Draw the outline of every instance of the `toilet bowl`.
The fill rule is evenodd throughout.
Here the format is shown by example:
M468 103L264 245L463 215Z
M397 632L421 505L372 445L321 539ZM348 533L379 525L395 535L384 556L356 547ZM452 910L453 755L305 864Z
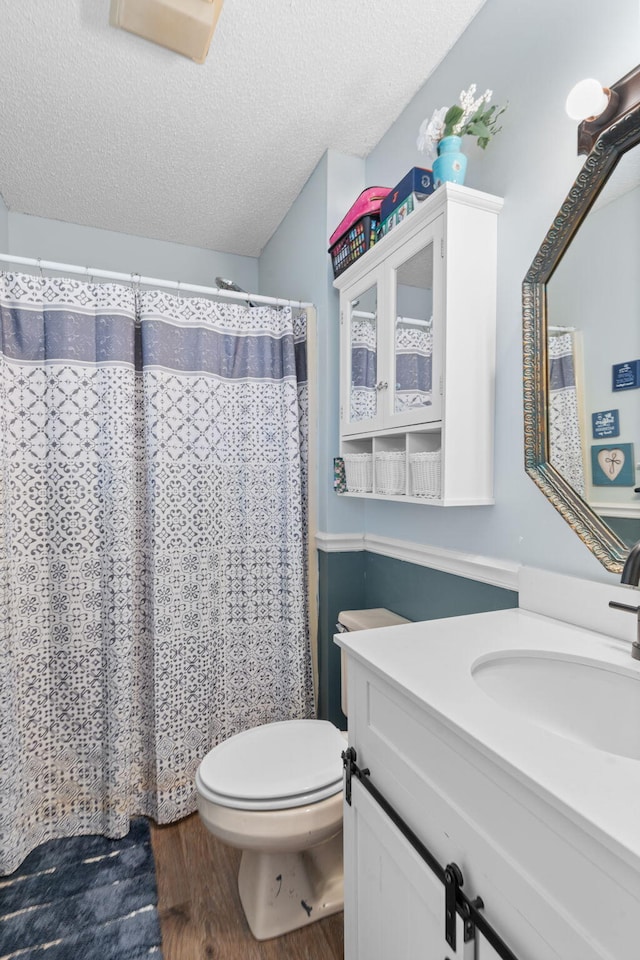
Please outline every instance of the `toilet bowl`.
M342 753L346 740L331 722L314 720L291 720L259 726L229 738L207 754L196 773L197 807L205 826L221 840L242 850L238 882L240 898L251 933L259 940L275 937L343 909L342 818Z
M262 725L235 735L216 746L204 757L195 775L198 811L207 829L225 843L242 850L238 879L240 899L250 930L259 941L279 936L343 909L342 811L342 752L346 746L345 735L327 720L286 720ZM386 609L341 612L339 629L364 629L408 622Z

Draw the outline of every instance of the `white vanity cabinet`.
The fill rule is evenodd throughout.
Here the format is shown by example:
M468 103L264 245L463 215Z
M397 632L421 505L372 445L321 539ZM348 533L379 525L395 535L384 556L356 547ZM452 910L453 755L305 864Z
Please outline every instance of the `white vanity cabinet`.
M373 458L373 491L358 496L385 496L376 477L376 454L403 453L406 459L406 487L391 498L445 505L493 503L493 451L497 221L502 199L447 182L333 282L340 292L341 358L340 436L342 454L371 454ZM438 495L421 496L412 484L411 455L440 451L441 484Z
M442 867L453 862L461 868L467 898L482 897L482 915L518 960L636 960L640 955L640 834L635 813L636 795L619 796L639 780L634 761L609 755L512 719L475 686L469 667L483 657L482 648L512 654L514 647L549 649L557 623L514 610L342 635L336 639L348 656L349 746L355 748L359 769L368 769L370 781ZM351 778L351 805L345 803L345 960L432 960L493 960L500 955L476 928L475 939L465 943L458 915L456 951L445 942L445 888L361 781ZM560 639L586 644L585 657L595 656L583 637L598 636L558 624ZM623 669L630 652L624 647L611 669ZM616 641L608 641L599 648L607 658ZM572 649L567 641L556 656Z
M356 780L353 784L352 804L345 807L345 854L349 891L345 905L346 929L345 960L417 960L422 957L437 960L446 957L450 960L475 960L475 943L464 943L463 921L456 917L456 949L452 950L445 940L445 905L442 885L396 828Z

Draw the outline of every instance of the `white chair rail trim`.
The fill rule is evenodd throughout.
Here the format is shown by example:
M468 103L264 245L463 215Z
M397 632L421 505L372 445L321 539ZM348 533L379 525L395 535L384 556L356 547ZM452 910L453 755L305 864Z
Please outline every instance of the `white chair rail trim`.
M520 565L509 561L442 548L384 537L373 534L334 534L321 532L316 535L316 545L318 549L327 552L355 552L364 550L407 562L424 566L514 591L518 590Z
M619 504L607 502L597 502L589 501L591 507L599 516L609 516L623 518L637 518L640 514L640 504Z

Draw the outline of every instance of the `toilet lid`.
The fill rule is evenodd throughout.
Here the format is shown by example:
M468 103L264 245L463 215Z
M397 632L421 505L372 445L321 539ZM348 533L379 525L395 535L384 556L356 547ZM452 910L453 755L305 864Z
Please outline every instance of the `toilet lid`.
M198 772L202 784L222 799L246 801L251 803L300 797L302 802L308 802L307 798L320 792L327 796L341 788L343 770L341 755L346 746L344 738L334 725L326 721L310 720L293 720L262 725L231 737L214 748L203 759Z

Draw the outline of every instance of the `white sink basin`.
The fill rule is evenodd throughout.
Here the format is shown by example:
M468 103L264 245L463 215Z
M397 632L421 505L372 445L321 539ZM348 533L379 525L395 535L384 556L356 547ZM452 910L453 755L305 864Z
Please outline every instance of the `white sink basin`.
M471 670L473 679L486 694L511 713L563 738L623 757L640 760L640 673L633 669L583 658L532 650L508 650L482 656L473 663Z

